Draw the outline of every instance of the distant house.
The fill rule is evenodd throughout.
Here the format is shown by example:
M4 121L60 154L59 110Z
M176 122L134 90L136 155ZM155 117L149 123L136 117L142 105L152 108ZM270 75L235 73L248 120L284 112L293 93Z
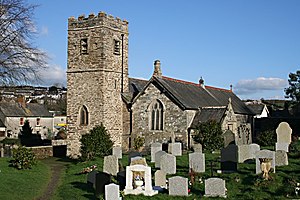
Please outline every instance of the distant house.
M258 103L248 102L246 104L249 109L253 111L254 114L255 112L255 118L261 118L270 117L270 114L268 109L266 105L262 103Z
M6 128L4 124L0 118L0 140L4 139L5 138L5 134Z
M6 129L5 130L4 137L17 138L19 133L23 126L25 121L28 120L33 130L33 133L38 133L42 135L42 139L46 138L49 130L53 133L53 117L51 113L42 105L35 103L31 103L27 104L24 102L0 102L0 119L3 123ZM2 134L3 136L3 131Z

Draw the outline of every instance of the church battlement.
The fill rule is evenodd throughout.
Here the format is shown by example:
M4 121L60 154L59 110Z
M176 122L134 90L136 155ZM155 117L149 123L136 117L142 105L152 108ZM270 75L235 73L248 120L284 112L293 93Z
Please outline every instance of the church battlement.
M128 21L126 20L122 20L118 17L115 17L111 15L108 15L104 12L100 12L96 15L93 13L89 14L86 18L85 14L78 16L77 20L74 16L68 18L68 30L72 29L93 28L99 26L105 26L109 27L113 29L118 29L121 31L128 32Z

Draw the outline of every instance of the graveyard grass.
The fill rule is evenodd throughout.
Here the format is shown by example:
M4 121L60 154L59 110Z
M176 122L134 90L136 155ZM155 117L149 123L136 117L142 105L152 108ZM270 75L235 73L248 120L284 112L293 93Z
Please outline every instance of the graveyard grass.
M33 199L42 195L43 192L47 186L48 182L50 179L50 168L43 163L39 161L37 165L36 165L31 169L23 170L19 170L15 168L9 166L10 158L0 158L0 199L12 199L16 200Z
M229 174L217 174L215 169L220 169L220 165L218 161L220 153L211 154L205 151L206 167L206 172L198 175L204 180L211 177L210 161L214 161L214 172L213 176L224 179L226 182L227 193L228 199L287 199L298 198L294 196L295 184L300 181L300 152L294 153L289 153L289 166L284 166L276 167L276 173L271 174L273 180L267 181L262 180L259 175L255 175L255 163L245 164L238 164L238 172ZM50 169L41 162L31 170L17 170L8 166L8 158L0 158L0 189L0 199L22 199L26 200L33 199L40 196L42 192L45 188L49 179ZM94 189L90 187L86 184L87 178L87 174L79 174L85 168L96 164L99 171L102 171L103 159L98 159L94 161L82 162L71 160L64 160L67 164L66 170L61 175L60 184L54 193L52 199L56 200L67 199L102 199L94 197ZM183 199L191 200L203 198L204 190L204 183L200 184L197 177L195 186L191 190L191 195L187 197L173 197L166 194L159 194L152 197L147 197L140 195L136 196L132 195L127 195L122 199L129 200L143 200L150 199L161 200L170 199L185 200ZM181 156L177 157L177 171L176 176L188 177L188 154L185 153ZM151 157L146 155L147 162L152 168L152 176L154 176L155 169L153 163L150 162ZM129 158L124 154L121 163L126 166ZM300 141L298 141L298 149L300 149ZM271 146L267 149L274 150ZM176 175L166 176L171 177Z

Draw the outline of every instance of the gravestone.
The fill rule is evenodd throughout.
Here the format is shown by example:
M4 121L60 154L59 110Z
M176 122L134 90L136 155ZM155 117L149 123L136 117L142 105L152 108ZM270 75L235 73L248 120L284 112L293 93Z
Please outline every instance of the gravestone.
M96 177L95 190L95 194L97 197L101 194L104 194L105 192L105 185L107 185L111 183L111 175L107 173L103 172L98 172L97 174L96 172Z
M126 166L126 185L124 191L124 195L130 194L137 195L142 194L146 196L152 196L158 193L159 192L154 190L153 191L152 186L151 167L146 166L142 165L134 165L130 166ZM134 174L139 174L144 177L137 176L139 177L134 177ZM143 183L142 184L142 185L139 184Z
M160 169L164 171L167 174L176 174L176 157L173 155L169 154L165 154L161 156L160 165Z
M113 147L112 154L113 152L113 156L114 154L118 159L122 159L122 147Z
M119 184L121 190L124 190L126 185L126 171L120 171L122 172L118 172L117 174L117 178L118 186Z
M113 183L112 183L108 185L105 185L105 200L120 200L120 194L119 196L120 192L119 185L117 185Z
M118 171L119 171L119 167L118 158L114 155L109 155L111 156L106 156L104 157L103 172L104 172L114 175L114 176L117 175Z
M257 152L256 152L255 156L256 160L256 174L259 174L263 171L261 171L259 158L265 158L272 159L271 164L271 165L273 169L274 174L275 172L275 153L274 151L266 150L261 150Z
M220 178L210 178L206 180L205 181L205 197L222 197L226 198L227 197L226 193L225 180L224 180Z
M165 151L158 151L155 155L155 168L160 168L160 164L161 158L162 155L167 154Z
M162 151L162 144L160 143L152 143L151 146L151 162L155 162L155 155L158 151Z
M292 130L287 122L281 122L277 128L276 130L277 136L277 143L289 143L290 145L291 141L291 138Z
M275 153L275 166L283 166L288 165L288 156L286 151L281 150L277 150Z
M225 148L230 144L235 144L235 135L232 131L228 130L227 129L223 135L224 141L224 148Z
M289 147L290 143L284 143L282 142L278 143L278 141L275 145L276 149L275 147L276 151L281 150L286 151L284 152L289 152Z
M169 195L172 196L188 196L188 179L183 177L177 176L169 178Z
M131 158L131 160L130 165L134 165L139 164L146 166L148 166L146 160L146 158L140 157L139 156Z
M260 146L257 144L256 144L252 143L254 144L238 145L238 162L240 163L244 163L246 161L251 160L255 158L255 153L260 150Z
M237 171L238 153L238 149L237 145L233 144L231 144L221 150L221 170L224 171L229 171L227 172L233 171Z
M202 153L202 144L198 143L196 144L194 144L193 147L194 152L197 152Z
M181 156L182 154L182 144L180 142L176 142L174 143L169 143L168 152L173 155L176 156Z
M4 157L4 148L2 146L0 149L0 157Z
M95 187L96 177L97 171L94 170L94 171L89 172L87 176L87 183L93 187Z
M155 178L155 186L159 186L163 188L166 188L166 173L162 170L157 170L154 175L155 176L154 180Z
M192 168L194 172L198 173L205 172L205 154L197 152L193 152L195 153L190 153L189 156L189 172Z
M128 166L131 162L131 159L135 157L142 157L142 154L141 153L136 151L133 151L129 153L128 156Z
M289 146L291 142L291 140L292 130L287 122L281 122L278 126L276 130L277 138L276 147L276 151L279 150L283 150L287 152L289 152Z

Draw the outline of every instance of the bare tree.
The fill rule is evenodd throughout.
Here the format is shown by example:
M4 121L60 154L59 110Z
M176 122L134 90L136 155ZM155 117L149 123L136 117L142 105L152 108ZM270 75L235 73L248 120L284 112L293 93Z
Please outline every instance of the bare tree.
M26 0L0 0L0 84L22 84L38 80L38 71L46 67L47 61L47 57L45 53L34 46L33 40L37 35L37 33L33 19L33 14L34 10L37 6L35 5L27 4Z

